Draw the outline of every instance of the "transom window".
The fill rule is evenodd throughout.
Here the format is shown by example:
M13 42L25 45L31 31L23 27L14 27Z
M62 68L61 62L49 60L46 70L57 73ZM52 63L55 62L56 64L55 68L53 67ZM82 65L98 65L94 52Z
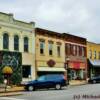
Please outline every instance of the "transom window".
M9 37L7 33L4 33L3 36L3 49L9 49Z

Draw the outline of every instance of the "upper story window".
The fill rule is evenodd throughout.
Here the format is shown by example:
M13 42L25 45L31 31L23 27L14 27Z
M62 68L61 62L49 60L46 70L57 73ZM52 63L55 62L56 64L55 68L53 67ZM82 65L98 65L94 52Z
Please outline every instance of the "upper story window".
M28 48L29 50L28 45L29 40L28 37L24 37L24 52L28 52Z
M85 54L85 49L86 48L82 47L82 55L84 58Z
M53 42L51 40L48 45L49 53L49 55L53 55Z
M98 53L98 58L100 61L100 50Z
M70 55L71 51L70 48L71 50L71 44L66 43L65 46L65 51L66 55Z
M6 33L4 33L3 36L3 49L9 49L9 35Z
M44 40L40 40L40 54L44 54L45 42Z
M79 46L79 56L82 56L82 48L83 47Z
M92 50L89 50L89 58L92 59Z
M18 35L15 35L14 38L14 50L19 50L19 39Z
M79 56L79 46L77 46L77 56Z
M94 51L94 59L96 59L96 51Z
M61 45L57 45L57 54L59 58L61 55Z
M73 55L76 55L76 47L77 46L73 45Z

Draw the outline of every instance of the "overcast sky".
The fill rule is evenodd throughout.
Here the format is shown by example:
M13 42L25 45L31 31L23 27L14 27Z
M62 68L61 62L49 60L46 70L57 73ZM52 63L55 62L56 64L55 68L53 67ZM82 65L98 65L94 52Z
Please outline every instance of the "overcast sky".
M15 18L19 20L27 21L28 22L32 21L36 22L36 27L39 27L47 29L54 31L64 33L62 32L67 33L68 31L68 33L87 38L88 42L89 41L100 43L100 0L0 0L0 12L11 13L13 13Z

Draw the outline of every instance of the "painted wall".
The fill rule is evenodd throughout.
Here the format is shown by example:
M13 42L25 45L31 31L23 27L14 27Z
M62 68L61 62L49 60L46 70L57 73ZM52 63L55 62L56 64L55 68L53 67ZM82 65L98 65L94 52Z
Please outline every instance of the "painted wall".
M50 67L48 67L47 61L51 59L55 61L56 63L54 67L52 68L64 68L65 58L65 45L62 39L52 37L48 36L40 35L41 34L36 34L36 65L38 70L38 67L45 67L49 70ZM40 54L40 43L39 39L41 39L45 40L45 49L44 50L45 54L43 55ZM51 56L49 55L48 46L48 41L51 41L49 40L53 41L53 55ZM57 51L57 42L60 42L61 44L61 56L59 57L58 58Z
M21 52L22 54L22 65L31 65L32 69L31 76L33 80L35 77L35 33L34 31L35 23L33 22L28 23L16 20L13 18L13 14L10 14L0 13L0 50L3 50L3 35L5 32L8 33L9 37L9 50L6 51L14 51L14 35L18 35L19 37L19 51L16 52ZM28 37L29 41L29 51L27 52L28 53L24 52L24 37Z
M93 43L91 42L87 42L87 58L89 58L90 60L90 49L92 52L92 58L91 59L93 60L100 60L99 56L100 48L100 44ZM95 50L96 52L96 59L95 59L94 52Z

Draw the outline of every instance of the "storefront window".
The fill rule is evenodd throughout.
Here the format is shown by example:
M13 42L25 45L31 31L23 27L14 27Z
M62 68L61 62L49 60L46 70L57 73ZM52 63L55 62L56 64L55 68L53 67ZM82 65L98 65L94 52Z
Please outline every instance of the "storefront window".
M22 69L22 74L23 78L29 78L29 77L31 74L31 66L23 66Z

